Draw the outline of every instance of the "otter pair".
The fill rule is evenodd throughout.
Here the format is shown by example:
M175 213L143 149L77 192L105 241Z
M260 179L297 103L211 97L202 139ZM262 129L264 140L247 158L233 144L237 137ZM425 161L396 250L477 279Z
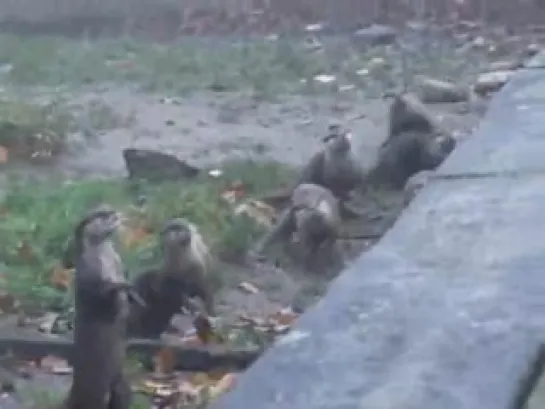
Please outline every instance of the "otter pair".
M123 373L123 364L125 356L127 327L132 331L130 322L149 308L153 308L153 299L150 294L143 291L146 280L136 281L134 286L127 282L123 265L113 245L112 236L122 222L120 214L108 206L102 206L89 213L76 227L74 237L75 261L75 317L73 363L74 375L69 395L64 404L64 409L129 409L132 395L130 386ZM194 227L183 220L176 219L168 222L162 232L163 246L175 243L181 248L194 248ZM194 274L203 271L189 264L186 268ZM203 283L192 283L194 289ZM181 300L185 300L185 296L177 296Z

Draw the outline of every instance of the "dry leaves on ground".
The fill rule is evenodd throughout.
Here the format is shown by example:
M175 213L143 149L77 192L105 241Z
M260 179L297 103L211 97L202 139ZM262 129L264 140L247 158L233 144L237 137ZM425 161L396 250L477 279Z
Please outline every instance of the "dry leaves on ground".
M75 269L67 269L59 265L54 267L52 274L50 278L50 282L52 286L61 290L67 290L70 286L72 282L74 275Z

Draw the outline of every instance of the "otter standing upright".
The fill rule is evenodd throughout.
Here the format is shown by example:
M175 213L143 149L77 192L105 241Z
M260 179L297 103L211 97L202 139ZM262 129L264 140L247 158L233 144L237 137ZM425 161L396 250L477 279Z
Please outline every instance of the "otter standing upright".
M359 212L348 205L352 192L363 183L363 169L358 160L352 151L351 133L348 130L337 124L333 124L328 127L328 135L322 139L325 144L324 148L313 156L303 170L300 177L295 186L303 184L316 184L330 190L333 195L339 199L339 210L344 217L356 217L360 216Z
M167 221L162 229L160 237L163 259L163 263L159 268L147 271L139 275L134 282L134 288L145 301L146 307L135 305L131 307L128 329L129 337L158 338L168 327L173 316L181 311L183 306L191 308L189 297L197 297L201 299L208 314L213 314L213 297L209 282L210 255L208 248L196 226L185 219L174 218Z
M122 264L110 238L118 228L121 220L119 214L107 206L101 206L83 219L76 228L75 233L76 266L75 281L75 327L74 332L73 383L65 407L69 409L129 409L131 402L131 388L123 373L123 363L125 355L125 341L126 323L129 307L128 292L130 286L125 280Z

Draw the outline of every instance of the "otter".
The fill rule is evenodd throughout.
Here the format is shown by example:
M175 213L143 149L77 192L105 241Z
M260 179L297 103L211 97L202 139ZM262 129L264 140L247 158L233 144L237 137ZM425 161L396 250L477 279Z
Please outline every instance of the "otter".
M123 373L123 363L125 355L125 338L130 296L132 286L125 279L123 266L111 239L113 234L121 224L121 218L118 212L105 205L90 212L76 227L74 235L75 263L75 315L73 365L73 380L69 394L65 404L65 409L129 409L132 398L131 388Z
M198 308L190 301L190 297L197 297L201 299L208 314L213 314L213 301L212 292L209 285L209 273L211 262L209 250L196 226L184 219L171 219L165 223L160 233L160 240L163 259L162 264L159 268L147 271L139 275L134 281L134 287L143 299L145 306L133 305L130 313L128 334L132 337L147 338L157 338L167 329L173 316L185 307L194 313Z
M308 261L310 256L316 254L316 250L321 249L333 250L341 221L339 207L339 201L330 190L316 184L305 183L296 187L292 193L290 206L283 212L273 227L256 245L250 252L250 258L263 259L262 253L267 246L280 239L286 239L293 238L302 248L301 256Z

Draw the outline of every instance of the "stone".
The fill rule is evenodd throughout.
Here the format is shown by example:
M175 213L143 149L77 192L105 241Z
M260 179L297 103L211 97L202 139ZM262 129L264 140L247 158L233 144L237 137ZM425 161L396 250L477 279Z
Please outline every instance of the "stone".
M417 93L420 99L424 103L455 103L468 101L469 97L469 88L455 84L448 81L440 80L420 75L415 78L415 84L417 88Z
M393 43L397 37L397 31L393 28L389 26L378 24L372 24L369 26L358 30L354 33L354 37L358 43L362 43L373 46L378 45L388 45Z
M192 179L196 177L200 174L200 169L190 165L172 155L148 149L140 149L128 148L123 150L123 155L128 173L129 179L133 179L153 181Z
M473 87L473 89L477 94L482 96L494 92L499 91L507 82L513 75L515 71L513 70L500 70L496 71L493 71L480 74L477 79Z
M503 174L511 174L523 172L539 173L545 171L545 146L543 118L543 108L545 104L545 71L532 69L521 69L490 102L485 116L470 139L461 143L447 159L438 172L442 173L460 175L468 174L487 175L498 173Z

